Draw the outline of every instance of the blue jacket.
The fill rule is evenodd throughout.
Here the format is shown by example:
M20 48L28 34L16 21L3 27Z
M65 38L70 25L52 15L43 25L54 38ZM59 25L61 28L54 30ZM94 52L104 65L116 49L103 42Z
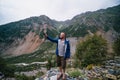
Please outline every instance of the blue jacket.
M70 47L69 40L66 40L65 38L65 44L66 46L65 49L66 47L64 59L70 58ZM58 52L58 41L61 39L57 38L59 39L52 39L52 38L48 36L47 39L53 42L57 43L56 53L57 57L59 53Z

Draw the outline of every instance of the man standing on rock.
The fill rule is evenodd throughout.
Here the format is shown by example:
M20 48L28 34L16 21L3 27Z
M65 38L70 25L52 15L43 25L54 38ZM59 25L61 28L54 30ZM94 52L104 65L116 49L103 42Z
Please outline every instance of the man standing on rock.
M66 60L70 58L70 44L68 40L66 40L66 36L64 32L61 32L59 38L57 39L53 39L50 37L45 33L45 37L49 40L53 42L57 43L56 53L57 59L57 66L59 67L60 73L61 74L57 75L57 80L59 80L61 78L64 80L65 80L66 77L65 72L66 64Z

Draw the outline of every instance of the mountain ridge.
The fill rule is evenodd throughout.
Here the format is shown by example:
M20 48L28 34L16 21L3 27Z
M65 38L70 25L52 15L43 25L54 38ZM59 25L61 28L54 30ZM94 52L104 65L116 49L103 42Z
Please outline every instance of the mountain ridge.
M17 54L31 53L37 49L37 47L39 47L43 38L44 24L44 23L47 24L47 30L49 35L53 37L57 37L55 36L60 32L65 32L67 35L67 37L84 37L88 32L89 30L91 33L95 33L97 32L100 34L105 35L107 36L103 36L111 43L113 39L114 41L115 36L120 33L120 17L119 13L120 11L120 5L112 7L105 9L103 9L91 12L87 12L85 13L79 14L75 16L70 20L61 21L57 21L49 18L48 16L44 15L43 15L36 17L36 16L28 18L18 21L10 23L4 25L0 25L0 53L14 54L15 55ZM29 38L33 42L29 44L32 44L27 46L26 45L26 49L29 49L29 46L37 45L33 47L32 47L31 51L24 50L25 48L20 48L22 41L25 42L21 45L24 45L29 42ZM20 52L18 53L14 50L18 50ZM37 41L38 39L38 43L36 43L33 41ZM30 36L28 37L26 39L26 36ZM37 35L37 39L36 37ZM109 38L106 38L107 37ZM13 48L15 49L12 49ZM21 51L22 50L24 51Z
M110 28L110 30L112 29L118 32L119 34L120 30L119 27L118 29L120 22L119 24L120 19L117 17L120 17L119 13L120 11L120 5L117 6L105 9L98 10L93 12L88 12L77 15L76 16L72 18L71 23L68 27L68 29L70 28L74 28L78 26L78 28L82 27L83 28L85 27L89 29L90 26L92 30L92 28L95 30L91 31L93 30L90 31L94 32L100 29L103 29L103 31L108 31ZM75 32L75 30L70 31L70 30L65 29L65 30L63 28L63 31L68 31L69 32L65 32L69 34L71 32ZM82 30L78 29L76 30L80 30L78 32L83 30L81 29ZM77 34L74 34L74 36L77 36Z

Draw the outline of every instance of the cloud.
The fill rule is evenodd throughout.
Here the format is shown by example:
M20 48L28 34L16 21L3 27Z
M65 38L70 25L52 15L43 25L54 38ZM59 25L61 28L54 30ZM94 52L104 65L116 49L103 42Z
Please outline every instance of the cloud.
M102 9L113 6L120 4L120 1L118 0L91 0L93 1L89 0L0 0L0 15L1 21L0 19L0 24L4 24L9 22L16 21L18 20L27 18L31 16L39 16L44 14L53 19L59 20L63 20L70 19L74 16L81 13L88 11L94 11L100 9Z

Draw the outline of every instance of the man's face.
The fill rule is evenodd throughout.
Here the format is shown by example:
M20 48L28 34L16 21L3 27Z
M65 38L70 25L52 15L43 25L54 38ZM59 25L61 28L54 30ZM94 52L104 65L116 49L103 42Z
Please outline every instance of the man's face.
M64 39L65 37L65 33L61 32L63 33L60 33L60 39Z

